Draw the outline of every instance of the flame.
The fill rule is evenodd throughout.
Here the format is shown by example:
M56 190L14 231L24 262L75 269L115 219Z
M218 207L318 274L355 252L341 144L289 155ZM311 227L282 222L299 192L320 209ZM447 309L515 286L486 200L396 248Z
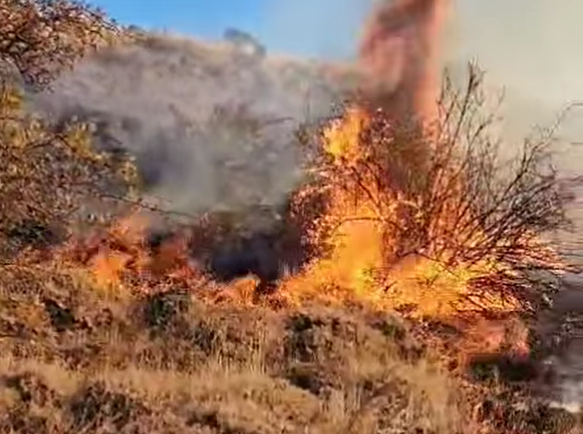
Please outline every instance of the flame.
M118 220L103 230L98 230L72 240L54 251L52 257L53 261L75 268L84 268L98 287L109 288L121 288L126 287L138 292L148 292L165 290L178 280L192 286L201 284L203 277L200 269L191 259L188 248L191 239L188 234L180 233L162 243L156 250L147 245L147 235L150 225L150 221L138 212L132 212L125 217Z
M327 165L322 171L327 194L324 211L313 224L314 230L303 234L307 240L317 244L325 241L329 248L326 254L313 258L301 272L282 279L276 294L279 300L291 304L303 303L307 299L339 304L357 302L388 311L408 311L411 318L432 318L458 326L466 331L464 344L470 353L498 351L503 345L506 334L498 324L481 317L470 323L467 318L476 318L476 303L482 303L491 312L511 314L521 308L519 300L503 298L495 290L483 292L479 301L473 299L472 282L492 271L492 263L468 264L460 261L453 266L447 266L420 253L390 261L404 234L387 223L395 222L406 226L409 219L414 219L415 198L404 189L395 166L401 160L391 157L397 145L389 140L379 145L388 154L381 175L364 170L362 163L378 157L364 133L375 134L375 115L369 107L353 105L348 108L342 117L331 122L323 132L321 146ZM439 35L446 17L448 0L399 0L381 3L366 26L359 54L360 67L372 77L369 95L382 109L382 117L389 127L412 118L420 119L426 124L435 120L437 114ZM197 293L219 302L225 298L242 302L252 302L256 280L244 277L228 286L210 282L199 266L191 261L190 246L197 238L192 234L179 233L154 251L145 244L148 222L138 215L131 215L109 228L105 234L97 234L82 242L68 246L59 253L62 260L85 266L100 285L128 285L140 291L165 290L177 282L192 290L205 288ZM451 199L447 199L429 225L429 236L435 238L448 234L467 238L465 242L472 243L472 238L455 230L464 224L453 217L464 189L459 180L452 177L452 168L446 168L432 188L449 191ZM408 149L412 169L423 171L423 161L429 148ZM516 344L522 352L527 351L526 336L516 337Z
M417 316L448 317L458 312L475 310L475 306L465 300L471 297L470 281L492 269L489 264L459 265L454 269L418 254L410 255L386 267L387 250L397 243L402 233L394 231L386 224L387 220L400 223L403 206L408 201L407 192L390 189L391 183L379 185L374 175L364 172L361 162L369 158L370 144L363 141L361 135L370 125L370 117L366 110L350 106L342 118L331 123L323 133L322 150L331 160L331 167L327 168L328 204L324 215L319 218L318 225L323 228L333 228L326 241L330 247L330 254L311 262L301 277L294 277L283 285L290 292L307 292L319 293L323 287L343 288L350 294L373 301L381 307L393 309L410 305L418 305ZM455 202L455 194L462 194L464 190L452 188L452 184L444 181L436 184L435 188L451 188L451 203L445 202L430 228L430 237L453 232L452 226L461 223L447 216L456 216L453 209L459 202ZM501 310L515 310L518 306L517 302L496 297L494 291L488 297L488 305ZM381 202L385 205L382 218L378 207ZM390 166L382 176L391 177Z
M319 272L330 277L338 284L352 286L358 291L364 293L370 290L369 285L368 272L381 264L382 258L381 228L375 219L376 214L371 202L354 197L354 192L349 189L338 189L333 190L327 217L331 220L343 223L333 235L329 241L333 248L333 252L330 258L319 264ZM324 131L324 151L333 158L333 165L352 166L362 155L362 150L360 144L360 133L367 125L367 115L361 110L355 108L348 110L346 117L333 123ZM358 219L348 220L356 215Z
M438 320L464 330L463 338L456 343L466 348L458 354L465 359L468 354L496 353L507 344L508 334L501 320L492 320L475 313L483 307L490 314L511 318L523 308L520 300L502 295L495 285L481 290L478 298L474 292L474 281L502 270L501 266L487 258L477 263L468 263L461 258L456 263L456 251L441 253L441 262L419 253L408 255L399 260L389 260L392 249L401 242L407 231L393 230L390 223L406 225L406 219L415 217L403 210L415 205L415 196L403 189L393 171L390 158L372 171L369 158L376 158L374 146L385 146L391 156L391 142L371 143L370 134L377 138L372 114L365 108L353 106L347 109L343 117L332 122L322 134L321 148L327 162L321 170L327 193L327 201L324 213L319 217L316 226L322 230L311 235L318 242L326 241L329 246L328 254L314 259L299 275L289 277L281 283L280 294L292 303L301 304L307 299L316 299L329 303L343 304L356 303L387 311L407 311L410 318ZM479 241L480 232L465 234L459 228L464 226L465 220L460 220L456 209L464 192L462 179L455 177L458 167L444 167L432 189L448 191L438 212L431 216L428 238L438 240L446 236L459 237L460 241L470 246ZM527 333L515 335L511 346L516 353L524 354L528 352ZM423 152L430 152L428 148L422 148ZM379 175L383 178L385 182L379 182ZM470 213L464 218L472 219ZM464 318L473 321L460 321Z
M373 174L362 170L362 162L375 157L368 133L375 134L373 116L366 108L351 105L342 117L331 122L322 133L321 148L326 159L325 178L327 199L323 214L316 218L316 232L303 234L315 242L325 241L329 248L326 254L314 258L301 272L282 278L275 297L284 304L295 305L315 300L333 304L363 304L383 311L405 311L412 320L430 318L451 324L464 330L463 354L496 352L506 341L506 331L497 323L476 315L476 303L484 304L490 313L509 314L520 310L520 301L501 297L495 290L482 292L479 301L473 299L472 281L491 272L489 264L466 264L462 261L453 267L417 254L395 261L387 261L388 253L404 234L387 226L387 220L398 222L409 217L403 210L411 199L397 182L391 182L391 164L384 168L387 181L380 184ZM197 242L196 231L178 233L153 251L145 241L149 222L137 213L115 223L104 232L96 234L63 250L62 256L87 268L98 284L106 286L129 286L139 292L165 291L179 284L214 302L234 302L248 304L257 302L253 292L259 282L252 277L244 277L228 284L213 283L191 259L192 244ZM444 205L431 226L436 235L450 232L456 221L447 217L454 212L456 194L463 194L461 186L451 190L452 202ZM451 188L452 184L447 182L449 172L445 170L442 179L434 188ZM526 338L520 335L515 344L523 353L527 347ZM383 219L379 215L379 204L383 205ZM202 226L199 232L208 235L209 231ZM391 142L385 145L391 155ZM474 318L471 322L461 319Z
M381 107L401 123L408 122L415 118L425 124L431 124L437 117L437 109L436 102L439 95L440 78L441 38L450 10L450 0L383 0L376 8L364 28L359 48L359 66L368 79L367 95L376 105Z
M393 191L382 190L371 176L363 175L359 182L364 184L370 197L360 197L362 190L350 185L331 185L329 200L325 215L320 217L318 224L322 227L336 226L326 241L331 246L331 254L312 261L301 275L283 280L281 293L291 295L298 292L297 287L304 286L298 293L306 292L310 286L318 294L324 287L327 294L331 288L374 301L380 305L398 306L397 299L402 300L402 305L426 299L424 312L450 314L452 302L446 295L453 291L445 291L438 297L427 297L417 283L434 266L417 257L391 271L392 278L402 283L391 287L392 298L387 296L386 284L374 273L383 269L387 246L391 239L388 227L379 220L377 198L389 203L389 210L397 220L402 211L403 193L397 189ZM362 69L372 75L376 87L370 93L383 97L382 106L397 124L407 116L414 116L429 120L435 112L438 76L439 36L445 21L447 1L400 0L396 2L383 2L374 12L365 28L360 48L359 62ZM138 275L151 277L183 275L190 278L192 266L189 262L184 240L177 237L161 246L157 252L148 251L144 244L146 222L134 215L119 222L103 237L94 238L85 249L92 252L84 261L101 284L121 284L129 268ZM368 109L354 106L348 109L343 118L335 121L324 130L322 148L332 163L331 171L356 170L358 163L368 157L368 149L361 139L361 133L369 127L371 117ZM395 69L398 73L397 98L388 98L380 86ZM467 279L461 278L460 288L464 286ZM415 286L417 290L412 292L409 286ZM393 50L397 45L400 51Z

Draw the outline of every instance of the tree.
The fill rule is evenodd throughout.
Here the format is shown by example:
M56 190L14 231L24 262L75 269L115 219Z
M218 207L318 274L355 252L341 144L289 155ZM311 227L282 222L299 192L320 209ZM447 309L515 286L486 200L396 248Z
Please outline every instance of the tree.
M135 180L135 169L129 160L93 151L88 126L71 121L55 126L26 112L23 105L23 90L16 88L10 78L3 74L0 79L0 235L2 239L2 255L10 255L21 245L53 238L53 227L67 228L78 210L102 193L125 187ZM0 0L0 57L17 69L26 84L37 90L47 88L60 72L73 66L75 62L93 49L121 40L116 38L121 35L114 24L98 11L80 3L63 1Z
M46 87L64 70L72 67L82 56L95 49L119 40L122 33L113 21L109 20L100 10L80 2L61 0L0 0L0 58L14 65L18 70L26 83L36 89Z

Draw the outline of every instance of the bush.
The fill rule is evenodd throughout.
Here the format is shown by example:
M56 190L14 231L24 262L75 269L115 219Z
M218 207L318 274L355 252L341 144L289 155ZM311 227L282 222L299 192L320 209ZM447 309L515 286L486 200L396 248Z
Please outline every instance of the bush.
M64 70L72 67L76 61L93 49L114 42L121 34L116 25L99 10L76 1L34 0L0 0L0 20L3 24L0 30L0 59L14 64L27 84L36 89L46 87Z
M224 33L224 39L234 45L242 53L252 57L263 58L266 54L266 48L250 34L241 30L232 28L227 28Z
M0 91L0 181L3 187L0 193L0 232L5 236L13 235L25 226L35 225L46 228L65 225L88 200L122 185L133 177L132 165L126 161L117 161L108 155L95 153L91 148L90 136L85 126L80 124L69 124L56 131L44 122L28 115L23 111L21 97L15 90L3 87Z
M134 171L131 162L95 152L92 148L88 126L79 123L65 122L58 126L51 126L46 122L27 113L24 108L22 91L14 87L10 77L0 76L0 83L0 217L0 233L2 237L3 255L10 255L24 243L44 241L38 238L53 238L55 226L65 229L77 211L88 203L90 197L126 186L128 181L134 181ZM0 57L4 61L14 65L26 83L34 89L46 88L59 72L69 67L84 54L101 45L112 42L117 33L115 26L98 12L82 4L65 2L0 0L0 20L5 23L0 30Z
M484 115L485 100L481 90L483 76L475 66L470 66L466 90L460 91L446 77L440 103L441 121L426 129L395 124L391 118L380 110L373 113L352 107L330 128L324 130L320 154L315 165L316 180L300 196L295 208L304 211L315 206L304 206L315 198L322 210L311 225L308 236L323 252L334 248L340 228L358 221L371 221L382 233L383 275L406 258L417 257L437 263L449 270L478 268L490 288L495 282L501 291L516 296L527 305L533 300L523 291L531 289L535 272L557 272L566 268L552 245L543 240L548 233L569 227L564 208L571 198L565 191L565 180L560 179L552 161L553 128L542 132L539 137L527 139L516 157L503 160L497 141L491 136L495 115ZM569 179L568 183L578 183L580 179Z

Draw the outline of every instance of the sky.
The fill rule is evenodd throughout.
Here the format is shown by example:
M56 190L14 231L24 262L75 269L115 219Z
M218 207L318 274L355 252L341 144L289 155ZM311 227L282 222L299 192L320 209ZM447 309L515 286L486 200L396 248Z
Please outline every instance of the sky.
M495 81L520 92L556 105L566 101L583 100L583 57L578 46L583 39L583 27L579 23L583 13L583 0L455 0L456 22L454 27L456 56L466 59L477 59ZM102 0L93 3L103 8L114 18L124 24L133 24L148 28L165 29L206 39L219 39L226 27L234 27L251 32L272 51L315 57L347 58L354 52L361 23L375 0Z
M111 16L124 24L133 24L149 28L166 28L203 37L219 37L225 27L232 26L242 27L254 30L262 20L266 6L270 0L166 0L162 2L158 0L99 0L92 3L101 7Z
M157 0L99 0L92 3L103 8L108 14L122 24L133 24L149 29L166 29L207 39L220 39L226 28L233 27L250 32L260 40L269 48L275 51L309 56L326 57L345 57L350 55L353 50L359 25L374 0L167 0L162 2Z

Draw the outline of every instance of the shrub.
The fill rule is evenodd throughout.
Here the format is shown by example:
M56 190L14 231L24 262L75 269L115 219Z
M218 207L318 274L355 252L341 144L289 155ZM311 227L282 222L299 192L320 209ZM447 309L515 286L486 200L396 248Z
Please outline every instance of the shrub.
M127 181L133 181L135 172L130 161L95 152L91 147L90 135L86 125L66 121L58 126L51 126L46 122L27 113L24 108L22 91L14 86L9 77L0 76L0 204L0 229L4 255L13 254L15 248L41 238L52 237L55 225L65 229L77 211L99 193L111 192L113 188L125 187ZM76 60L93 48L113 41L117 33L115 26L97 11L79 3L59 1L30 1L0 0L0 21L5 24L0 30L0 58L13 65L33 89L43 89L65 68L71 67Z
M513 294L530 307L532 280L542 272L555 273L566 268L553 246L543 240L548 233L569 227L564 209L571 198L565 191L565 183L579 183L580 179L561 180L553 165L552 150L554 128L542 131L537 138L528 138L515 158L503 158L496 140L491 134L496 114L485 114L486 103L482 90L483 74L470 64L468 82L462 92L446 77L440 102L440 121L425 129L397 124L383 111L370 112L351 107L331 127L324 130L320 152L314 167L316 180L299 195L295 209L299 211L298 220L310 220L308 238L322 252L334 248L340 228L358 221L369 221L379 227L382 234L383 275L406 258L417 257L433 261L450 270L480 268L477 281L491 288L495 284L504 293ZM321 209L315 220L313 214L315 198Z
M64 70L72 67L76 61L93 49L114 42L121 34L116 25L99 10L77 1L33 0L0 0L0 20L3 24L0 30L0 59L14 64L27 84L36 89L46 87Z

